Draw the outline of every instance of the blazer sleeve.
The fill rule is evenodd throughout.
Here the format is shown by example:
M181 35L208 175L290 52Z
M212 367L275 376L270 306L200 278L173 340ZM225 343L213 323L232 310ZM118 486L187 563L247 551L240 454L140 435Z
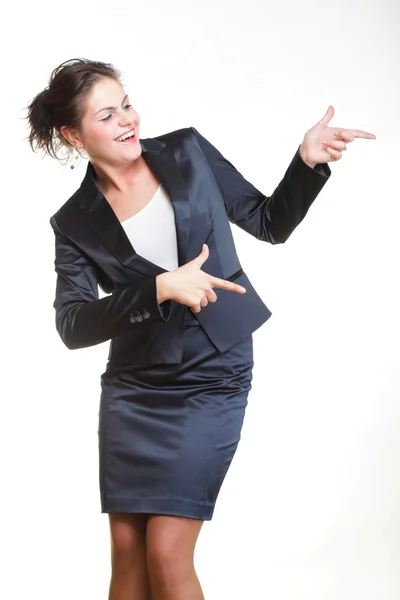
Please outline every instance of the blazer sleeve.
M163 322L169 319L171 304L170 299L159 305L157 298L156 278L145 279L142 285L132 284L100 299L98 292L98 276L95 266L85 254L65 236L59 231L55 218L51 217L50 222L55 233L55 270L57 274L55 300L53 304L55 311L56 328L65 345L70 349L87 347L101 343L129 331L133 332L146 324Z
M266 196L245 179L229 161L206 139L196 129L191 127L206 160L218 184L223 196L226 210L229 220L260 240L275 244L285 242L297 226L304 218L309 208L331 175L331 168L325 163L316 165L313 169L303 161L300 155L299 146L281 181L271 196Z

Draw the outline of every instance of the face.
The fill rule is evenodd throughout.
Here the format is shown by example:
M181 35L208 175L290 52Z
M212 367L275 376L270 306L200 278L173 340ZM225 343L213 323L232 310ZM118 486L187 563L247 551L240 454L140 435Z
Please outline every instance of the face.
M140 156L142 151L139 140L140 134L140 121L139 116L130 104L129 99L120 83L113 79L107 77L98 81L93 87L86 100L84 115L81 124L80 132L68 131L74 138L74 146L83 148L94 162L112 164L118 164L134 160Z

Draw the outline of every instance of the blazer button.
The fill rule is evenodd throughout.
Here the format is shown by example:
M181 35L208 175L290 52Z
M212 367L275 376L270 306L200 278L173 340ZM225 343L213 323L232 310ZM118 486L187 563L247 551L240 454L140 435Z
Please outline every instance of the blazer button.
M150 314L147 310L143 315L144 319L148 319L150 316Z
M136 322L136 318L133 316L130 317L130 322L133 323L135 323Z
M136 321L138 322L142 322L143 320L143 316L141 315L137 315L136 317Z

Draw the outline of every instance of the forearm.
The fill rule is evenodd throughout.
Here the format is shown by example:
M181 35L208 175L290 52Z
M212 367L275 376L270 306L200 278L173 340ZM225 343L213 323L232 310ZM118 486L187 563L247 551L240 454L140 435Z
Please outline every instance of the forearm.
M164 306L159 305L157 297L157 288L155 279L151 279L141 286L133 285L123 289L103 298L85 302L72 300L65 300L55 304L56 310L56 325L58 333L65 344L69 349L75 349L92 346L111 339L119 335L150 324L159 323L169 319L170 302L165 302Z
M298 148L280 183L268 200L264 209L263 229L260 233L263 240L279 243L285 242L297 226L301 223L311 206L332 173L328 165L321 165L316 169L306 163L303 159Z

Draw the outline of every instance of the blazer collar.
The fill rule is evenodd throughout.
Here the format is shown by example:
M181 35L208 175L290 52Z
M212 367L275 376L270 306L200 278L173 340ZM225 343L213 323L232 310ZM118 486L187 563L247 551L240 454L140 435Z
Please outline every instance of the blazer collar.
M163 268L140 256L130 242L125 231L107 200L96 185L96 175L93 165L89 162L80 189L80 202L90 226L111 254L126 266L149 276L154 276L166 271ZM147 163L162 185L172 201L174 212L177 237L179 266L187 262L189 249L190 217L190 206L187 188L174 154L170 146L164 141L154 138L140 140L143 156Z

